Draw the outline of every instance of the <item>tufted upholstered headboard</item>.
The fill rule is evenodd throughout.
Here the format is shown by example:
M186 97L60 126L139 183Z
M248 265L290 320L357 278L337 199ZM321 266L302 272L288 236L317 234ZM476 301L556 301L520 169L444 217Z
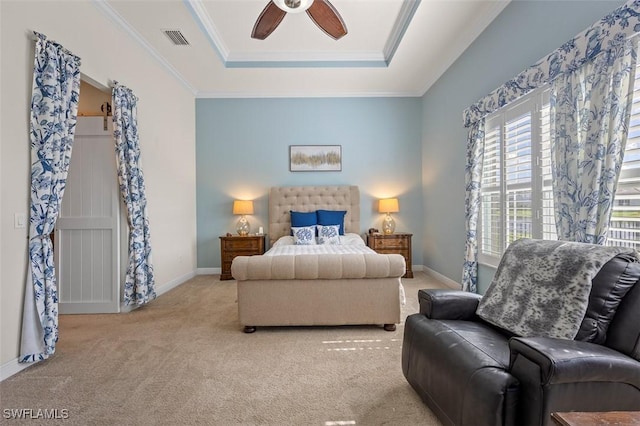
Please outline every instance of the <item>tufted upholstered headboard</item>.
M269 237L271 245L279 238L290 234L290 211L310 212L320 209L331 210L346 210L344 226L345 232L360 233L360 196L358 186L306 186L272 187L269 196Z

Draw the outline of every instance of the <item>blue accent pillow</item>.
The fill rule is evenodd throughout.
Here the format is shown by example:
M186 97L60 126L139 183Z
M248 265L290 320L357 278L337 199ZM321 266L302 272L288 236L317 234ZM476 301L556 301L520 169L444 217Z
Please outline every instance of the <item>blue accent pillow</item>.
M315 245L316 243L315 235L316 231L316 226L296 227L292 227L292 229L294 240L294 244L299 245Z
M317 227L318 232L318 236L317 240L318 244L341 244L340 240L339 231L339 225L330 225L324 226L319 224Z
M290 211L291 227L299 227L314 226L318 224L316 212L315 211L311 212L302 212ZM293 229L290 234L293 235Z
M344 218L346 214L346 211L319 210L317 211L317 223L320 225L339 225L339 234L344 236Z

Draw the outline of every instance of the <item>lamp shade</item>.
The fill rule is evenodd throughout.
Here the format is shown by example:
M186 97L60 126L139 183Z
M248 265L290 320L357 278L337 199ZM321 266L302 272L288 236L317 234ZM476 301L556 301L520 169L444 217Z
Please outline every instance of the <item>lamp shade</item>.
M253 205L253 201L249 200L234 200L233 207L233 214L238 215L243 215L248 214L250 215L254 213Z
M286 12L291 13L300 13L305 11L310 8L314 0L272 0L278 7Z
M394 213L399 212L399 206L398 199L396 198L391 198L389 199L383 199L379 200L378 212L382 213Z

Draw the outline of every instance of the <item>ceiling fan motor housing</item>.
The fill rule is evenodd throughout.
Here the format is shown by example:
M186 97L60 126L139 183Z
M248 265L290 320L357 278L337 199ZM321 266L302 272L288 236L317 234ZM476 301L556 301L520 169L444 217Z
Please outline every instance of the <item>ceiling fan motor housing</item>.
M347 29L345 24L338 12L328 0L270 0L258 18L253 28L251 37L255 39L263 40L267 37L276 29L287 13L298 13L306 11L311 20L324 32L336 41L347 34Z
M272 0L278 7L286 12L291 13L300 13L305 11L311 7L313 0Z

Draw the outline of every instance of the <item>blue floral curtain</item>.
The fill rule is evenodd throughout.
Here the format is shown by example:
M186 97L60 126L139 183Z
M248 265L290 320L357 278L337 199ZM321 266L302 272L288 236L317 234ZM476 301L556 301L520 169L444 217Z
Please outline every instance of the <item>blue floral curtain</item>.
M485 119L483 118L474 123L469 130L465 171L465 184L466 188L465 209L465 225L466 233L465 256L463 268L462 285L464 291L477 292L478 251L477 234L477 221L480 205L480 196L482 165L484 153L484 141L485 139L484 128Z
M30 121L31 168L31 193L29 243L29 262L24 303L20 362L33 362L46 359L54 353L58 335L58 298L52 244L49 234L53 232L65 189L75 130L80 83L80 59L56 43L48 40L43 34L35 33L36 38Z
M527 69L463 111L464 126L470 128L468 145L478 144L477 137L471 136L479 131L475 128L488 115L529 93L534 90L550 83L563 74L570 74L595 58L604 50L622 40L628 39L640 32L640 0L632 0L607 15L587 29ZM477 253L476 224L479 205L479 179L476 185L467 180L465 205L467 226L466 247L463 269L463 288L474 291L477 275ZM481 160L480 156L473 159L467 158L467 174L473 176L473 170L481 170ZM467 152L481 152L477 146L468 146ZM479 164L470 164L478 160Z
M127 209L127 214L129 229L129 243L128 250L129 258L124 289L124 300L126 305L144 305L156 297L152 258L146 194L143 174L140 164L140 153L139 138L137 126L137 98L129 88L116 83L113 89L113 117L117 164L120 191Z
M558 238L563 240L605 245L618 178L622 165L632 104L636 62L635 42L621 37L609 41L606 49L594 59L569 73L563 73L552 82L550 123L551 127L552 177L556 223Z
M563 73L571 72L593 59L614 40L631 38L640 31L640 0L632 0L604 17L587 29L504 84L463 111L463 119L465 127L469 127L478 120L492 113L532 91L547 84Z

